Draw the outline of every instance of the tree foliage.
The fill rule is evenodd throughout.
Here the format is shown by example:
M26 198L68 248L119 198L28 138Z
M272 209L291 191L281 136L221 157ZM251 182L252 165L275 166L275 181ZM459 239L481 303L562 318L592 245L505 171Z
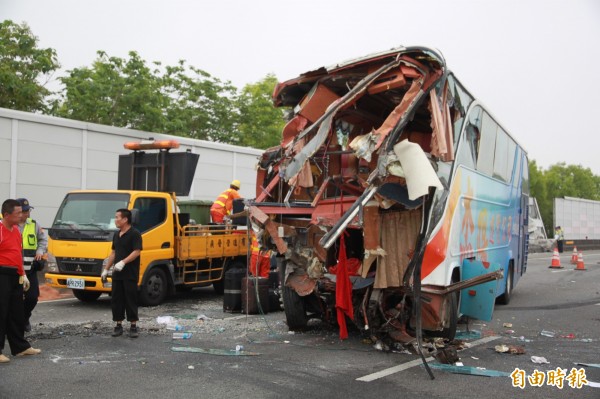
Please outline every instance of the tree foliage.
M52 73L59 68L56 50L49 48L38 48L38 38L33 35L27 24L23 23L19 25L10 20L6 20L0 23L0 107L31 112L46 110L46 99L50 92L45 86Z
M199 139L235 144L239 144L239 138L235 128L238 113L235 107L237 89L228 82L223 82L198 68L186 65L186 61L181 60L178 65L167 67L162 79L162 91L166 95L168 105L165 110L166 122L165 132Z
M240 144L252 147L265 149L279 144L281 140L281 133L285 124L283 116L282 110L274 107L271 99L274 88L278 81L274 74L269 74L257 83L246 85L242 90L238 99L239 119L238 127L240 134Z
M160 131L164 129L165 122L162 110L166 101L160 90L160 80L157 76L135 52L130 52L128 60L117 57L109 57L104 51L98 51L98 56L90 68L86 67L78 68L68 71L68 75L59 79L63 84L65 88L61 98L54 105L54 115L89 122L152 131Z
M229 82L224 83L202 70L188 65L182 60L177 65L162 67L159 62L154 62L151 68L136 52L130 52L128 58L110 57L101 50L91 67L83 67L68 71L68 76L60 78L65 87L62 98L55 103L54 110L55 115L84 121L161 133L165 133L194 138L236 144L239 140L235 132L236 112L235 107L236 89Z
M554 231L553 221L554 219L554 199L566 196L592 200L600 200L600 176L595 176L589 168L585 168L579 165L567 165L564 163L558 163L551 166L545 171L539 168L535 161L530 161L529 165L530 183L530 190L531 196L536 198L545 227L548 232Z

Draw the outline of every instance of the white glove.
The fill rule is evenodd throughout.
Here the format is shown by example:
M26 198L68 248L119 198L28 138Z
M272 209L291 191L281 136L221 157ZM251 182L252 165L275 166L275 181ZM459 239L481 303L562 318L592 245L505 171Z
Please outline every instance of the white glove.
M105 282L107 281L108 271L108 270L103 268L103 270L101 274L101 279L104 283Z
M114 270L118 271L119 272L124 268L125 264L122 260L120 261L114 265Z
M25 274L24 276L23 274L23 289L24 291L28 291L30 287L30 282Z

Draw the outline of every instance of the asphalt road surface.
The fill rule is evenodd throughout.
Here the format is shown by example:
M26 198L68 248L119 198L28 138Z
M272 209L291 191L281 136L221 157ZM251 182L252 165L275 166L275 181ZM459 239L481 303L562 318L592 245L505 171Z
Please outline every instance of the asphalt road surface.
M562 389L547 382L548 373L554 376L562 369L581 380L580 370L584 371L588 383L600 383L600 368L591 366L600 364L600 251L583 254L587 271L574 271L568 254L561 254L562 269L549 269L551 254L531 254L526 274L520 281L508 306L497 305L492 322L472 321L469 325L471 346L458 353L464 366L508 373L523 371L524 377L543 374L547 380L535 387L526 381L523 388L512 386L519 381L509 377L492 377L460 374L433 368L435 379L431 380L417 355L377 350L356 331L350 331L350 338L340 342L336 330L315 321L307 332L289 334L282 312L273 312L264 316L223 313L222 297L214 294L210 287L179 295L160 306L140 309L140 338L111 337L112 326L109 297L103 297L95 303L82 303L74 299L41 302L32 316L33 330L28 336L33 345L43 350L42 355L25 358L12 358L10 363L0 365L0 398L282 398L398 398L513 398L600 398L600 388L583 385L580 389L570 387L566 378ZM193 333L190 340L171 340L172 332L156 321L157 316L171 316ZM521 347L525 354L497 353L493 347L504 344ZM535 364L531 356L544 357L549 364ZM201 352L179 352L193 349ZM4 353L10 352L6 343Z

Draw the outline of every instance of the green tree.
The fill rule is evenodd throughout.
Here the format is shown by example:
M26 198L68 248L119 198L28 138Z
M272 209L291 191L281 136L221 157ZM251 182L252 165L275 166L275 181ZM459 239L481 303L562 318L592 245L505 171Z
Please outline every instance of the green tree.
M285 123L282 110L274 107L272 101L272 93L278 81L275 75L269 74L257 83L246 85L242 90L238 99L239 119L239 123L237 127L240 133L240 144L263 149L278 145L281 140L281 133Z
M149 131L165 133L200 139L236 144L239 140L234 131L237 117L235 106L237 91L229 82L224 83L202 70L188 65L182 60L175 66L167 66L163 68L159 62L154 62L152 68L135 52L130 52L128 58L110 57L104 52L98 51L98 57L91 67L79 68L69 71L69 75L60 79L66 87L62 98L55 103L54 110L55 115L84 121Z
M223 82L198 68L186 65L185 61L181 60L177 66L167 66L162 79L162 89L168 100L168 104L165 110L167 118L166 131L168 133L199 139L235 144L240 142L235 130L237 115L235 104L238 90L228 82Z
M45 86L54 71L60 67L55 49L38 47L38 39L33 34L27 24L23 23L19 25L9 20L5 20L0 25L0 107L32 112L39 111L45 111L47 107L45 99L51 93Z
M86 67L78 68L68 71L68 75L60 78L65 88L62 98L55 103L53 114L59 116L83 121L157 132L164 131L166 124L166 118L163 111L168 102L166 97L161 91L161 79L157 75L158 69L151 70L135 51L130 52L128 60L117 57L109 57L104 51L97 51L98 57L93 63L91 68ZM161 65L155 62L156 67Z

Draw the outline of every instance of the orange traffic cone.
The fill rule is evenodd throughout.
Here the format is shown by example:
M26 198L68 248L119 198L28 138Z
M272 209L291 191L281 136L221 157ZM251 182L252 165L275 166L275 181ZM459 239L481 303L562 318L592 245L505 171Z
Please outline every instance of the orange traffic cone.
M578 262L578 253L577 248L578 247L574 246L572 255L571 260L571 264L577 264Z
M551 264L549 267L550 268L561 269L564 267L561 266L560 259L558 251L558 250L555 246L553 253Z
M579 252L578 257L576 268L573 270L587 270L584 264L582 252Z

